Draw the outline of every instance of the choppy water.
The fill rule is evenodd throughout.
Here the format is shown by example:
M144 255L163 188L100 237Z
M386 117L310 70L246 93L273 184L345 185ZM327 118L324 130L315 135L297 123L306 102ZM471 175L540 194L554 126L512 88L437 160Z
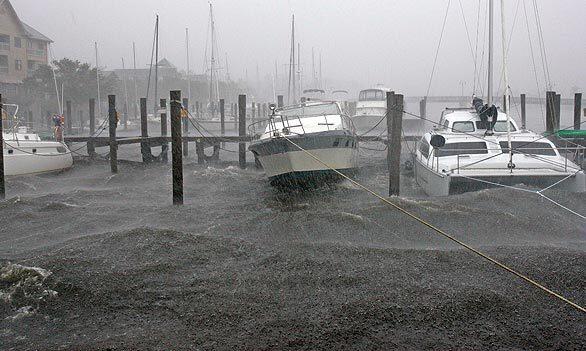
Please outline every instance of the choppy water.
M31 176L8 180L9 198L0 204L0 350L246 349L462 349L584 349L586 316L461 249L346 182L309 192L287 193L272 189L263 175L251 165L247 170L237 169L233 154L223 153L221 163L203 168L190 157L185 167L185 207L171 206L171 174L169 165L121 162L119 175L110 175L108 162L77 162L72 170L56 175ZM580 304L586 305L586 226L584 221L532 194L506 189L490 189L444 198L426 198L415 185L408 171L402 176L402 196L392 200L466 242L481 249ZM383 152L362 150L364 168L357 180L384 194L388 183ZM551 191L547 194L579 213L586 213L586 195ZM120 158L137 159L139 152L135 147L121 147Z

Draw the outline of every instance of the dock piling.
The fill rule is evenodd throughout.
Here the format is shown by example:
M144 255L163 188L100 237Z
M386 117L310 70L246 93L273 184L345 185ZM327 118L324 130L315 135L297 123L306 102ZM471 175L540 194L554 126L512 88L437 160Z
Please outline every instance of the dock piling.
M95 99L91 98L90 100L89 98L89 124L90 132L89 130L90 139L88 139L87 146L87 150L88 156L93 157L97 156L96 155L95 149L95 145L92 139L95 135Z
M225 101L224 99L220 99L219 101L220 105L220 122L221 136L224 136L225 134Z
M118 121L117 120L116 104L115 95L108 95L109 115L109 135L110 157L110 164L112 173L118 173L117 156L117 149L116 130Z
M553 134L555 127L555 104L554 102L556 93L552 91L547 91L546 94L546 131L549 135Z
M554 127L556 131L560 129L561 108L561 95L556 93L554 100L555 114L555 122Z
M160 105L161 113L160 117L161 121L161 135L162 137L166 137L168 133L167 128L167 118L166 107L167 109L166 103L166 99L162 98L164 99L160 99ZM161 161L165 163L169 162L168 161L168 144L165 140L161 145Z
M419 105L420 113L419 111L419 116L422 118L426 118L426 113L427 97L422 97L424 98L420 100Z
M151 156L150 143L149 145L148 132L147 109L147 102L146 98L140 98L140 105L141 127L141 139L142 137L141 146L141 152L143 163L147 163L152 161Z
M73 118L72 114L72 110L71 101L67 100L69 101L66 101L66 122L67 134L70 135L72 134L72 118Z
M387 156L389 173L389 196L400 195L400 160L402 143L401 142L402 123L403 111L403 95L392 92L387 92L387 120L388 142Z
M246 95L238 95L238 106L239 114L238 118L239 124L239 136L242 137L246 136ZM241 169L246 169L246 142L239 142L239 165Z
M181 91L171 91L170 94L171 121L172 159L172 189L173 205L183 205L183 166L182 155L181 114Z
M582 108L581 105L582 97L582 93L575 93L574 100L574 118L573 122L574 126L574 129L577 130L581 129L581 112Z
M277 98L277 107L280 108L284 106L284 99L283 95L278 95Z
M1 118L3 114L3 109L2 96L0 93L0 200L4 200L5 198L5 187L4 168L4 164L3 143L4 145L3 136L3 119Z

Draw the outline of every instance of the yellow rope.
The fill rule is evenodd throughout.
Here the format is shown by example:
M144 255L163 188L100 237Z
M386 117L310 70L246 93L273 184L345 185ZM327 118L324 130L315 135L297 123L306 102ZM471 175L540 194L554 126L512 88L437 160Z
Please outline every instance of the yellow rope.
M330 166L326 163L288 138L289 137L283 135L283 138L320 163L365 191L376 197L385 203L391 206L441 235L487 260L501 268L533 285L551 295L561 300L580 311L586 314L586 309L574 302L551 290L534 280L520 273L482 252L476 249L447 233L421 218L397 205L370 189L361 184L339 171Z

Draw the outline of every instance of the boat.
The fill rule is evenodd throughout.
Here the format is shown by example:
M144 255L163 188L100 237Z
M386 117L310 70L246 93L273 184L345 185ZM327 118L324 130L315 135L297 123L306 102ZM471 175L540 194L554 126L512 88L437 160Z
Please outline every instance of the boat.
M356 105L356 110L352 120L359 134L381 136L387 134L387 124L384 118L387 112L386 105L386 93L391 91L390 89L378 84L377 87L360 91ZM408 115L404 115L402 125L403 130L405 135L412 136L420 136L424 131L424 120Z
M334 169L346 175L351 175L355 173L358 167L358 138L350 118L342 113L340 105L335 102L321 102L307 101L302 103L278 109L271 105L271 113L266 128L251 142L249 149L263 168L270 181L271 185L279 187L302 187L311 186L341 179L341 177Z
M3 144L4 172L5 176L15 176L62 171L71 168L73 164L73 160L70 149L63 143L57 141L43 140L26 126L19 125L19 120L16 116L18 109L18 105L5 104L4 107L9 106L17 107L11 122L12 126L2 132Z
M512 118L499 110L493 127L487 125L474 108L447 108L443 112L438 125L434 130L424 134L415 151L414 162L415 179L429 196L442 196L491 186L524 184L534 186L547 187L560 182L556 187L571 191L580 192L586 191L586 176L579 166L560 153L554 143L541 135L528 130L522 130ZM507 119L509 124L509 132L507 128Z
M489 41L487 103L474 96L469 107L447 108L442 112L438 125L432 130L424 134L416 146L413 162L416 182L431 196L442 196L482 188L498 186L513 186L519 184L549 188L554 187L575 192L586 192L586 176L582 168L568 158L570 148L559 148L550 140L544 136L526 129L520 129L512 117L495 106L492 99L493 0L489 0ZM503 49L504 77L506 90L508 90L506 63L506 50ZM574 154L583 153L583 148L573 148ZM508 99L504 100L504 111L508 110ZM503 38L505 37L503 25ZM506 91L505 96L510 94Z

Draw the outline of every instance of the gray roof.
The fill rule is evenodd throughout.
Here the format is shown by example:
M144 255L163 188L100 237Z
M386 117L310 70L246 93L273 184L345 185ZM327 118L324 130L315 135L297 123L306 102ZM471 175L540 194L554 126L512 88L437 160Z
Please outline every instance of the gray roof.
M32 27L25 23L21 21L21 23L25 31L27 36L30 38L47 42L52 43L53 41Z

